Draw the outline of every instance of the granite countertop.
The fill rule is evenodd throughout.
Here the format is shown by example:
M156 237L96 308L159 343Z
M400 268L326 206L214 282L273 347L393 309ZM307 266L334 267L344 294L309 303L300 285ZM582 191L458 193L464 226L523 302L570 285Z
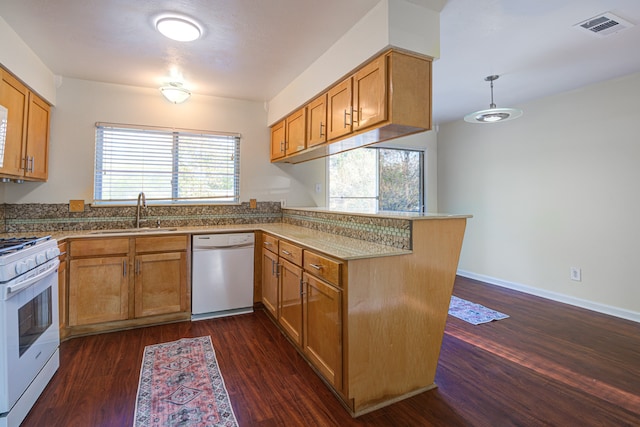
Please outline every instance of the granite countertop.
M164 231L152 231L153 229L143 232L136 232L124 230L121 232L97 233L98 230L42 232L36 234L43 235L49 235L58 240L73 238L110 238L128 236L136 236L140 237L179 234L197 234L239 232L264 231L292 242L343 260L349 260L367 258L410 254L411 251L329 233L322 232L304 227L281 223L267 223L263 224L234 224L215 226L181 227L173 227ZM12 235L4 235L8 238Z
M294 210L336 214L343 214L357 216L362 216L393 219L410 220L431 220L438 219L461 218L472 218L472 215L468 214L427 213L409 212L374 211L368 212L343 210L326 208L327 207L287 207L282 210Z

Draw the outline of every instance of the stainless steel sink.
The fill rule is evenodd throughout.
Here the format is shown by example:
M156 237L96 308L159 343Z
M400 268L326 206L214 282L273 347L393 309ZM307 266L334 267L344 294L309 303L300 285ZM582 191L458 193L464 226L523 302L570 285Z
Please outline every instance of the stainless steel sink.
M116 229L99 230L95 230L88 233L91 234L121 234L125 233L129 234L134 233L146 233L165 232L176 231L178 228L161 228L145 227L140 228Z

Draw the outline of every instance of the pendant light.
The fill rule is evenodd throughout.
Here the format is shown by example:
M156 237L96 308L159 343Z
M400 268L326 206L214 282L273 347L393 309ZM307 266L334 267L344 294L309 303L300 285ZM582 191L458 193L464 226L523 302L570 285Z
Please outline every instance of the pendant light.
M485 81L489 81L491 90L491 103L489 109L477 111L469 114L464 117L464 121L471 123L493 123L502 122L515 119L523 115L523 111L519 109L509 108L497 108L494 102L493 91L493 82L499 78L498 74L485 77Z
M171 82L164 86L159 88L163 96L169 101L175 104L181 103L187 100L191 96L191 92L187 89L182 86L182 83L178 82Z

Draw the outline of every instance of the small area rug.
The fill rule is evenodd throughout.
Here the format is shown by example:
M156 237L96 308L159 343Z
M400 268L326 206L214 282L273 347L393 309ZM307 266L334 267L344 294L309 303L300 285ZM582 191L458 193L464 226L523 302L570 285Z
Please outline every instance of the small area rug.
M223 379L219 371L216 356L209 336L194 338L185 338L177 341L145 346L136 401L134 427L199 426L213 427L215 426L234 427L238 426Z
M469 323L476 325L510 317L507 315L472 302L453 296L451 298L448 314L463 320Z

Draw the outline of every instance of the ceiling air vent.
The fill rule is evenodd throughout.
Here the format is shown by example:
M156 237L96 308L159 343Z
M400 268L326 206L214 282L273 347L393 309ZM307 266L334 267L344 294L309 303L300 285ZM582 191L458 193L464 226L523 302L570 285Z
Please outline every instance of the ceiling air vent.
M591 34L601 37L607 36L627 28L633 27L633 24L609 12L607 12L574 25L579 29L587 31Z

